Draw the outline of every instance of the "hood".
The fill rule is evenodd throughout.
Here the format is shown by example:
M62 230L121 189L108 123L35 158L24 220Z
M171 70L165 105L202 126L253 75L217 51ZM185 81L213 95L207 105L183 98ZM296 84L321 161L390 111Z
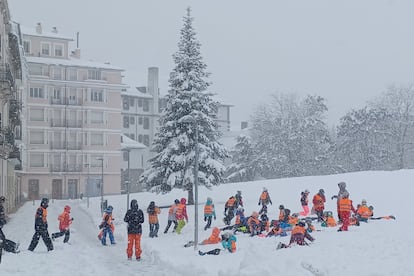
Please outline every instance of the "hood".
M181 198L180 203L182 204L186 204L186 199L185 198Z
M338 187L341 189L345 189L346 187L346 183L344 182L340 182L339 184L338 182Z
M138 209L138 204L137 200L133 199L130 204L131 209L136 210Z
M209 205L213 204L212 203L212 199L211 198L207 198L206 204Z
M219 236L220 232L220 229L218 227L214 227L212 231L212 235L215 236Z
M64 208L64 211L68 212L69 214L71 210L71 207L68 205L67 204Z

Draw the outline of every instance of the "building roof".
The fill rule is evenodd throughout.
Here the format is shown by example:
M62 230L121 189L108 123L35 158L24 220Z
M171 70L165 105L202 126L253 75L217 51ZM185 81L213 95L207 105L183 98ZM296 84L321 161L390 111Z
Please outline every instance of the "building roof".
M121 150L136 149L143 149L147 148L147 146L132 139L123 134L121 134Z
M83 67L101 69L124 71L125 70L119 67L115 66L114 66L108 63L102 63L73 58L67 59L50 58L27 56L26 59L28 63L35 63L53 65L69 66L78 67Z
M24 35L40 37L44 37L62 40L73 41L75 40L70 36L64 35L57 32L47 31L42 30L42 31L40 34L36 32L36 27L30 28L25 26L21 26L21 33Z
M144 93L138 90L138 87L129 87L126 91L122 91L121 94L123 96L130 96L140 98L153 98L152 94Z

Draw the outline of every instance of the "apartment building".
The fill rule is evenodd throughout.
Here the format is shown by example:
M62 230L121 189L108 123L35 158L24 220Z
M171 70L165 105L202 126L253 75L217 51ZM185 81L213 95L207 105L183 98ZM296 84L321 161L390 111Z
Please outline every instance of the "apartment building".
M156 67L149 67L148 74L147 86L141 86L139 87L131 86L122 92L122 131L124 135L140 144L135 146L136 150L128 152L124 151L123 156L124 162L122 166L123 174L122 182L124 187L126 181L130 180L131 185L135 187L139 190L143 188L138 185L139 176L149 164L148 160L155 155L151 150L151 146L159 127L158 121L161 115L166 99L160 96L159 81L159 69ZM220 104L216 120L219 126L219 130L223 133L230 131L230 109L233 105L225 104L218 100ZM134 164L130 163L129 171L126 167L127 160L134 160ZM129 178L126 172L130 171Z
M72 37L61 35L56 28L45 31L39 22L34 28L21 28L23 45L28 71L28 81L24 88L22 100L24 104L22 142L22 169L18 175L22 184L22 191L27 199L37 199L45 195L54 199L76 198L81 194L88 196L120 193L121 187L121 107L121 90L125 87L122 83L122 69L107 63L98 63L81 59L78 46L71 52Z
M15 176L15 169L20 169L20 155L19 144L21 137L21 123L20 119L21 103L22 63L22 58L20 28L18 24L11 21L7 0L1 0L0 3L0 96L0 195L7 197L5 205L7 211L13 210L20 202L20 187L18 180Z

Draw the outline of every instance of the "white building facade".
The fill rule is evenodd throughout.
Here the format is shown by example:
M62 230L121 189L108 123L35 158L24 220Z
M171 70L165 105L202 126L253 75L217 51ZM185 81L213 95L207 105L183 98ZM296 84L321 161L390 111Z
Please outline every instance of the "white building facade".
M70 43L74 39L59 34L56 28L45 32L39 22L36 27L31 29L22 29L23 46L28 68L28 82L24 87L23 100L24 104L22 141L24 146L22 153L22 170L18 175L22 184L22 192L27 199L38 199L45 196L55 199L76 198L80 195L95 196L102 194L120 194L121 186L120 166L121 162L121 90L125 87L122 83L122 69L108 64L91 62L80 59L80 48L70 51Z

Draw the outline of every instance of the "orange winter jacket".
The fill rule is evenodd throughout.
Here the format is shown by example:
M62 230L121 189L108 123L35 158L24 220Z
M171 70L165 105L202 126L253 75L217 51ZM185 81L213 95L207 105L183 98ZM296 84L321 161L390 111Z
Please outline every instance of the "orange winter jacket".
M357 213L361 218L367 219L373 216L373 213L369 207L365 205L363 205L358 208Z
M352 204L352 201L348 198L341 198L338 202L338 207L339 212L350 212L352 210L354 213L355 211L355 210Z
M295 226L292 230L291 235L298 234L299 234L299 233L304 235L306 232L306 228L301 226L297 226L299 225Z
M62 231L68 230L71 223L72 223L72 219L70 217L70 206L69 208L65 207L64 211L60 214L58 218L59 222L59 230Z
M327 200L323 197L322 197L319 193L314 195L313 200L314 210L319 211L323 211L324 209L324 202Z
M289 220L288 223L292 225L296 225L299 221L299 218L297 217L289 216Z
M148 213L149 224L157 224L158 222L158 214L162 213L161 212L160 208L156 206L154 208L154 213Z
M332 227L337 226L337 224L336 220L332 217L327 217L326 220L326 224L328 227Z
M203 243L200 244L216 244L220 242L221 241L220 234L220 229L216 227L214 227L212 231L212 233L209 238L201 242Z

